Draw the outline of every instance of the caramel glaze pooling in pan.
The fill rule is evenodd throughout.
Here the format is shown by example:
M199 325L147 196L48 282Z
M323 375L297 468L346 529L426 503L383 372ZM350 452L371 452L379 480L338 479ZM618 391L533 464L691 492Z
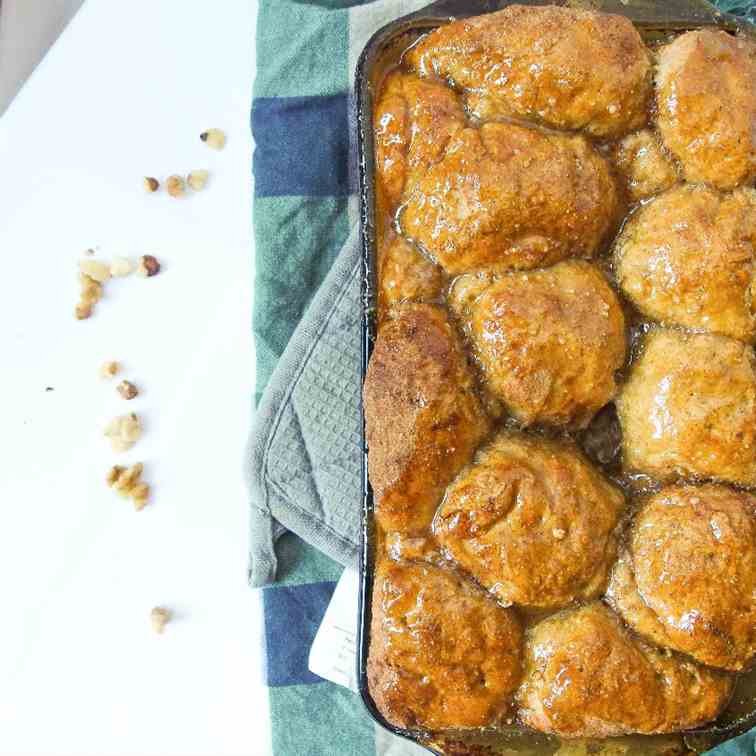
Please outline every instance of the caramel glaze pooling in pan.
M413 45L379 87L375 115L378 288L378 331L363 390L370 474L377 527L368 672L370 694L386 720L400 727L430 731L523 725L567 738L674 732L711 722L728 703L735 672L750 668L754 657L756 498L740 488L756 488L756 363L753 355L754 155L756 151L752 43L715 32L685 33L650 51L627 20L583 9L511 6L503 11L442 26ZM724 104L718 87L743 106L737 114Z

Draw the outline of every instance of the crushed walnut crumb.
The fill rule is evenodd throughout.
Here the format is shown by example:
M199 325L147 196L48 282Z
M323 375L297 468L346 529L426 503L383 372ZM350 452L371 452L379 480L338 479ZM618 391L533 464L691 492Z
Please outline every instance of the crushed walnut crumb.
M200 139L213 149L217 150L221 150L225 147L226 139L225 133L221 130L216 128L212 128L205 131L200 134Z
M164 607L154 607L150 613L150 620L154 631L158 634L162 634L166 625L171 619L172 615L170 611Z
M209 172L206 170L195 170L190 172L187 176L186 182L191 189L195 191L199 191L203 190L209 177Z
M106 427L104 434L109 440L114 451L118 452L122 452L132 448L142 435L143 428L140 420L134 412L114 418Z
M102 297L102 284L85 273L80 271L79 275L80 289L80 297L75 309L75 315L77 319L85 319L90 317L93 311L94 306Z
M106 361L100 368L100 377L107 379L113 378L120 370L120 364L116 361Z
M123 277L129 275L133 270L133 264L127 257L115 257L110 264L110 275L113 277Z
M123 380L117 385L116 389L121 397L126 400L130 400L136 397L139 393L137 388L131 381Z
M143 182L144 189L151 194L159 190L160 184L156 178L152 177L144 177Z
M178 175L170 175L166 181L166 190L171 197L178 198L185 196L185 183L183 178Z
M81 273L98 283L105 283L111 276L109 265L98 260L88 259L83 259L79 261L79 268Z
M148 484L141 480L143 469L142 463L137 463L128 468L116 465L109 470L106 480L108 486L114 489L120 496L131 499L136 511L141 511L147 504L150 490Z
M143 277L151 277L157 275L159 272L161 267L159 262L153 255L143 255L140 259L137 268L137 274Z

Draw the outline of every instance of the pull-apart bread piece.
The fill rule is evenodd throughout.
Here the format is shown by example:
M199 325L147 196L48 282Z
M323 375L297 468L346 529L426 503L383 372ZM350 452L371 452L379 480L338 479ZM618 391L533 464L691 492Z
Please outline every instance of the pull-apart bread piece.
M518 695L520 720L534 729L564 737L608 737L635 733L652 734L673 732L698 726L715 718L727 704L732 691L732 678L724 673L703 667L684 657L657 649L631 635L609 608L598 601L581 608L565 610L535 625L527 634L525 648L525 678Z
M616 528L625 503L622 493L605 479L584 457L572 442L554 441L523 434L504 432L477 454L473 464L452 483L434 520L434 534L456 563L496 596L503 605L518 604L534 608L559 608L575 600L595 597L603 593L611 565L616 557Z
M478 397L474 378L457 334L443 307L427 304L399 305L379 331L367 373L363 390L370 479L374 491L377 520L386 531L399 530L405 533L421 533L429 527L439 501L447 485L470 459L489 430L489 422Z
M445 277L441 268L430 261L402 237L391 231L385 235L379 254L379 314L384 315L395 305L401 302L432 302L440 299L445 285Z
M618 298L598 269L584 261L567 261L543 270L512 273L491 282L489 278L470 274L457 279L450 294L450 305L457 314L472 344L489 389L524 427L535 423L573 427L585 427L596 412L614 397L616 391L615 372L624 365L626 350L625 318Z
M710 183L722 189L731 189L742 184L752 183L756 176L756 43L744 37L733 36L723 31L703 29L683 34L659 51L656 81L656 99L658 114L658 126L666 146L680 160L686 181Z
M726 335L749 342L756 336L756 319L754 309L754 259L756 252L756 190L748 188L724 195L703 185L683 185L664 193L637 210L625 226L615 246L614 257L617 279L623 291L646 316L669 324Z
M605 137L618 136L645 124L647 104L651 91L651 62L649 52L630 20L620 16L554 6L536 7L513 5L501 11L455 22L436 29L409 51L406 61L423 75L444 77L465 92L472 113L483 120L501 117L517 117L564 129L583 129L594 136Z
M627 196L632 201L638 201L659 193L672 187L678 180L677 167L660 142L658 135L649 129L644 129L628 135L613 146L612 155L615 165L624 181Z
M756 486L756 368L752 348L736 340L711 334L688 334L673 330L654 328L644 338L640 355L617 401L618 413L623 433L623 459L626 467L662 480L671 480L677 477L711 478L748 486Z
M387 77L374 113L374 126L377 180L390 211L398 206L405 188L409 191L432 163L441 157L451 136L466 125L464 111L458 95L440 82L424 80L412 74L394 71Z
M388 721L399 727L437 730L495 725L511 714L514 694L521 680L522 632L518 619L511 609L503 608L484 592L449 572L429 565L383 561L377 571L373 589L371 637L367 669L369 689L378 708Z
M613 571L608 596L610 603L635 630L655 643L690 655L701 663L736 671L749 667L756 653L756 496L721 485L701 485L671 486L650 497L643 505L633 523L625 552Z
M503 271L547 266L568 257L592 257L616 221L618 205L617 191L608 164L583 137L547 133L513 124L494 123L459 131L450 140L443 158L431 166L409 194L400 216L401 230L452 275L472 270Z

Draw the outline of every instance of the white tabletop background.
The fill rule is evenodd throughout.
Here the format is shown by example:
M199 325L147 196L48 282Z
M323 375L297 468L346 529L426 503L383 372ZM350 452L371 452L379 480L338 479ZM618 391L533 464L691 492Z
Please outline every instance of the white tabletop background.
M250 101L254 69L255 0L87 0L0 120L0 208L2 376L0 391L0 754L215 756L268 754L267 694L261 683L259 596L246 585L247 501L242 475L243 448L249 424L254 369L250 327L252 282ZM90 321L75 321L77 259L86 247L97 247L99 256L152 254L163 262L163 271L151 280L132 277L107 283L105 296ZM144 460L154 504L139 514L107 489L103 478L110 464ZM213 175L206 191L180 201L142 191L143 175L164 176L197 168L208 168ZM132 409L143 416L147 433L130 453L114 456L101 433L107 419ZM118 359L143 393L127 404L97 374L101 362ZM148 612L159 603L178 613L162 637L150 630ZM216 154L198 140L199 132L214 125L228 132L228 148Z

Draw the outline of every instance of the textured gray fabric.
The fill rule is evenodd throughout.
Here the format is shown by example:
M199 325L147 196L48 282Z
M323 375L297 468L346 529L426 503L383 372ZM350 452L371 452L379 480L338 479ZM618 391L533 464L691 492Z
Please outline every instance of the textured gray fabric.
M355 560L359 546L359 515L361 504L360 366L361 362L361 283L362 267L358 231L354 229L295 332L271 378L256 413L250 441L247 470L251 495L250 584L255 587L274 582L276 573L275 541L287 528L343 565Z

